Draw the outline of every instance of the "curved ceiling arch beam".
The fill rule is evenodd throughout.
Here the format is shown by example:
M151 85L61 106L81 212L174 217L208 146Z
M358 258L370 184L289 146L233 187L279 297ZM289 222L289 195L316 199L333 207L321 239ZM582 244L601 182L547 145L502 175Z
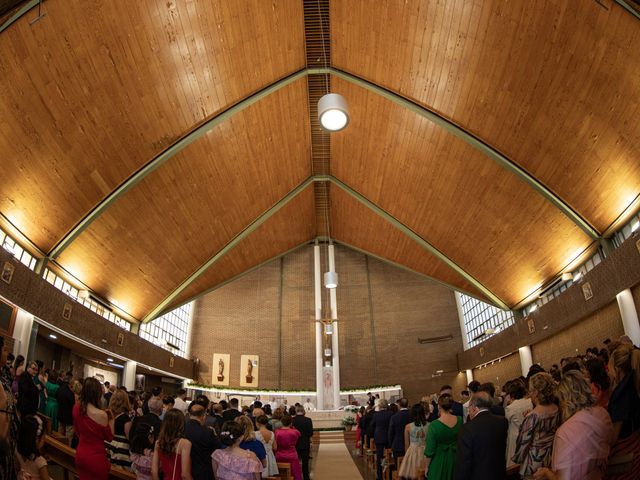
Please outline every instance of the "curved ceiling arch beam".
M443 286L451 290L463 293L478 300L486 303L486 298L479 297L477 294L474 294L436 278L420 272L402 264L390 260L384 257L374 254L367 250L363 249L342 241L338 239L334 239L334 243L342 245L367 256L400 269L411 273Z
M628 4L625 0L615 0L616 3L639 20L640 20L640 12L633 7Z
M223 248L204 263L165 298L141 320L144 323L151 321L157 317L175 299L190 285L202 275L207 270L217 262L273 215L290 201L303 191L316 180L312 175L288 193L273 206L248 225L224 246Z
M501 299L486 287L482 283L427 241L403 223L358 192L353 189L343 182L332 175L315 176L315 181L329 181L357 200L378 215L391 224L430 253L455 271L480 291L496 306L505 310L510 310L510 307Z
M592 239L598 240L602 237L593 226L570 206L532 175L483 141L447 119L431 111L424 107L378 85L351 74L335 68L314 68L309 70L309 74L330 74L375 93L427 119L455 136L493 160L499 165L517 176L555 206Z
M294 252L307 245L310 245L310 241L306 241L266 260L232 277L185 300L171 307L167 307L156 315L160 317L169 312L181 307L202 297L203 296L216 290L255 271L273 261L285 256L290 253Z
M52 249L48 254L49 259L55 259L95 220L111 205L148 175L189 145L223 122L262 99L307 75L307 71L303 69L276 82L253 94L213 117L186 135L153 159L132 175L106 197L77 224Z
M31 0L24 5L0 26L0 34L21 17L34 7L40 3L40 0Z

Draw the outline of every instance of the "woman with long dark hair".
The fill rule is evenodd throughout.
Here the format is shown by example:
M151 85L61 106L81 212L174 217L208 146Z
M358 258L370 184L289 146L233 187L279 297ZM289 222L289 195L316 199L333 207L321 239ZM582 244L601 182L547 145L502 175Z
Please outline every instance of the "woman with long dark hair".
M152 468L152 479L159 480L159 473L162 469L164 480L191 480L191 442L184 437L185 427L185 419L184 414L179 410L174 408L167 411L165 414L157 441L154 450Z
M75 461L80 480L107 480L111 464L107 458L104 442L109 442L113 440L113 434L109 424L109 416L101 407L101 400L103 393L102 386L97 379L91 377L85 379L83 383L79 402L73 407L74 429L79 439Z
M417 479L424 478L424 471L426 468L426 458L424 454L428 424L423 405L419 403L414 405L411 410L411 422L405 428L405 444L406 452L398 473L399 477L403 479Z

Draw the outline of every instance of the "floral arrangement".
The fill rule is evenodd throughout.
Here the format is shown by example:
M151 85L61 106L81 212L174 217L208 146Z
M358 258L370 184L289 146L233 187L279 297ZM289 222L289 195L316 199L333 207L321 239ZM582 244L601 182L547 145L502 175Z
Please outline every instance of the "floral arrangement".
M350 416L345 416L342 421L342 425L345 427L351 427L356 425L356 422L355 417L348 415Z

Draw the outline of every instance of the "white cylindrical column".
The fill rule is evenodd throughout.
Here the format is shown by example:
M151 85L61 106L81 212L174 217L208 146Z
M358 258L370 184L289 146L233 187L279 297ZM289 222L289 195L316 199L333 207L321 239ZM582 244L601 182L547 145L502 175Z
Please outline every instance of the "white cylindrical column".
M530 368L533 365L531 349L528 345L519 348L519 352L521 367L522 375L526 377L528 373Z
M332 340L332 353L334 397L334 409L338 409L341 405L340 396L340 374L339 351L339 338L337 308L337 301L336 288L329 289L330 299L330 306L333 329ZM331 243L328 248L328 255L329 271L335 272L335 260L334 247Z
M13 353L15 357L20 354L26 357L28 353L29 341L34 320L34 316L18 308L18 310L15 321L13 333L14 343Z
M640 346L640 324L638 318L638 314L635 305L632 293L630 289L626 289L616 295L625 334L630 338L635 346Z
M467 385L471 383L474 379L473 377L473 373L472 369L467 369L466 371Z
M454 290L454 295L456 302L459 320L461 335L462 339L463 349L465 350L469 349L469 346L467 337L465 324L460 295L460 293Z
M321 277L320 254L320 247L317 243L314 247L314 287L315 309L315 335L316 357L316 406L318 410L324 410L323 363L323 332L321 320L322 318L322 300Z
M137 362L131 360L127 360L124 364L122 383L127 390L127 391L131 391L135 390L135 384L136 374Z

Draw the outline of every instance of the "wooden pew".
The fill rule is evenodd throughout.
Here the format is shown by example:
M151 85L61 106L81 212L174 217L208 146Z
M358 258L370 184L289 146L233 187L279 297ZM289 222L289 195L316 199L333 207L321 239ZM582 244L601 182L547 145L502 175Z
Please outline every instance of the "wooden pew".
M43 454L49 463L59 465L64 470L65 480L76 478L77 474L75 463L76 450L69 447L69 446L48 435L45 438L45 443L43 449ZM136 476L134 473L112 466L109 475L109 480L135 480Z
M293 480L293 478L291 470L291 466L289 463L281 462L277 462L277 464L279 472L278 476L276 478L289 480Z

